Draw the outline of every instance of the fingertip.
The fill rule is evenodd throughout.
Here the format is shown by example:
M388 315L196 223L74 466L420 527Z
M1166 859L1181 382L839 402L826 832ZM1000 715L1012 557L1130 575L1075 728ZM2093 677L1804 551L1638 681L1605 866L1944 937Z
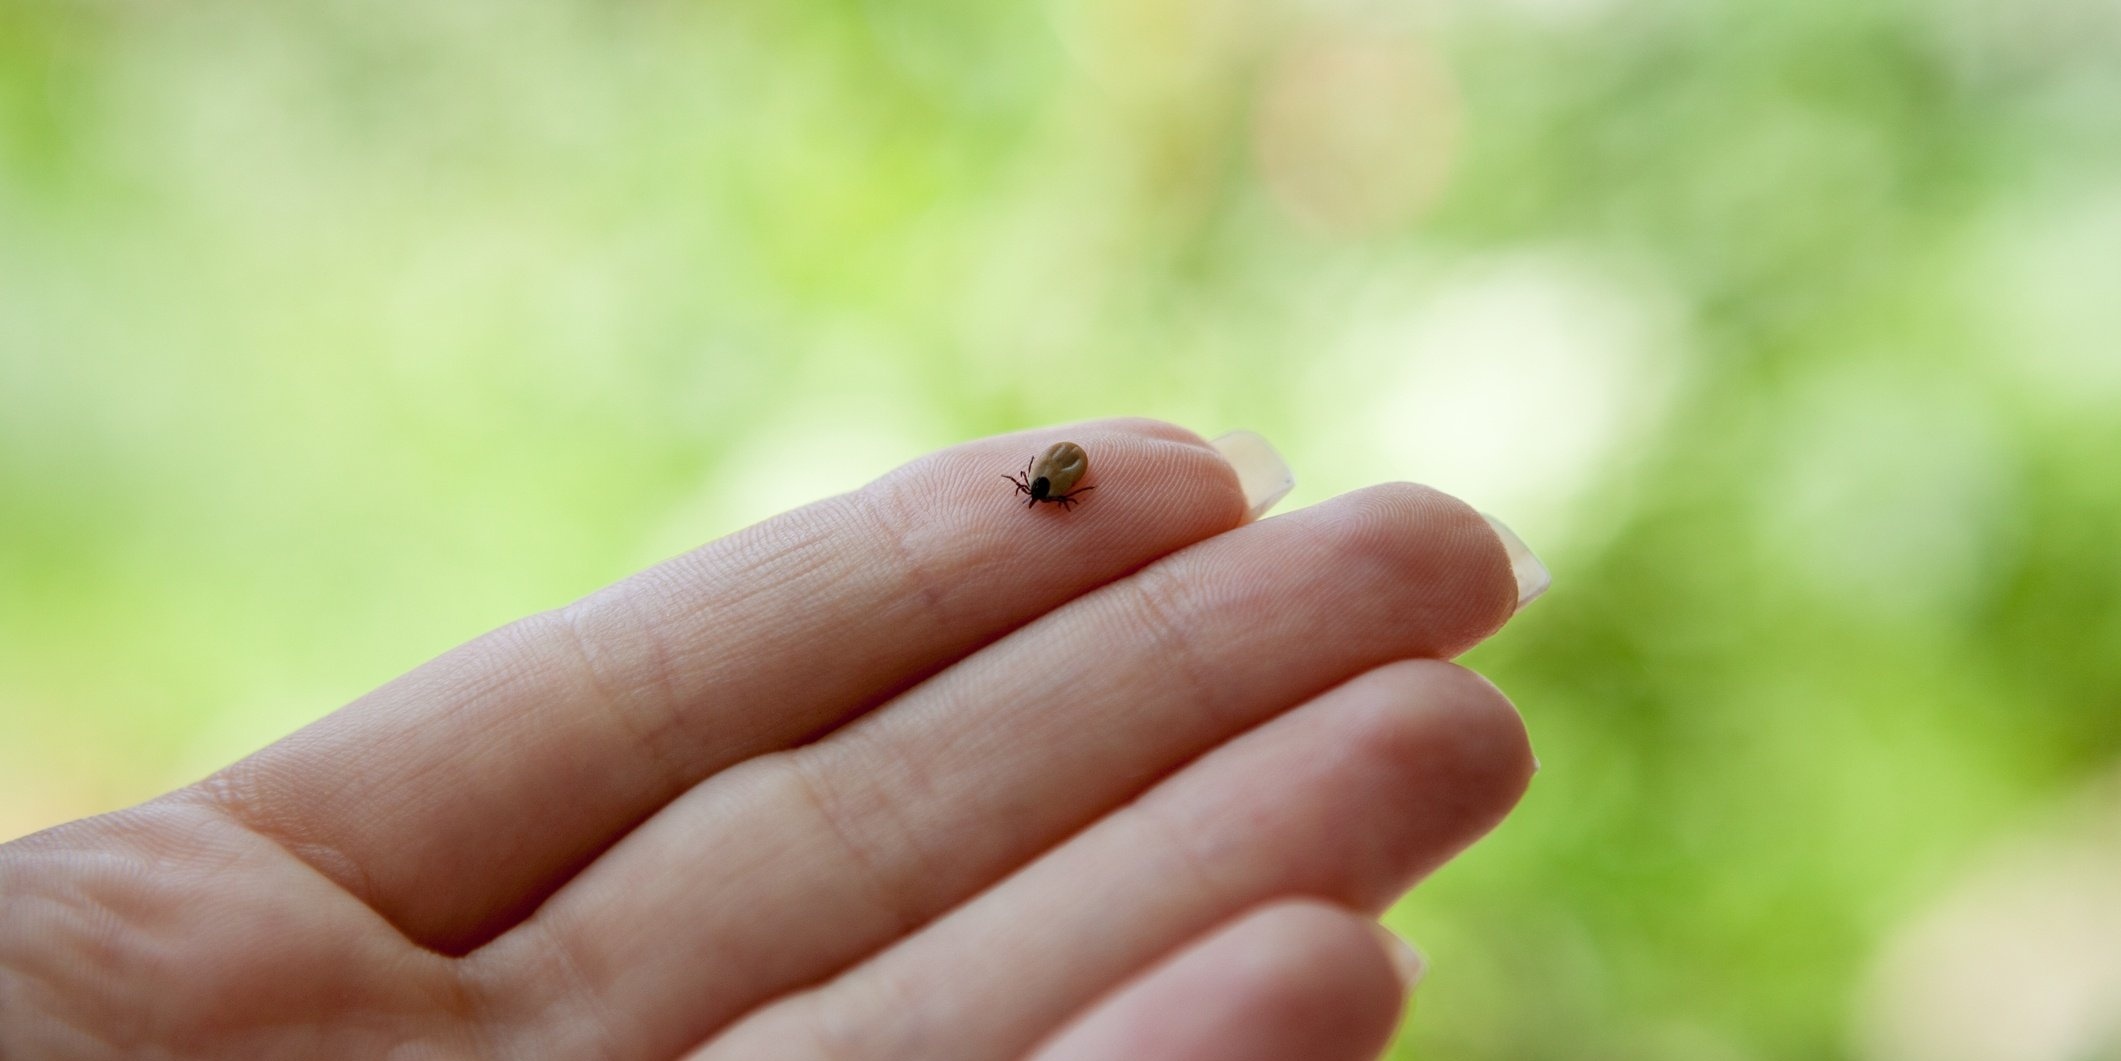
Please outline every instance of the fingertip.
M912 508L931 513L941 526L986 536L978 540L1015 543L1012 550L1024 553L1023 536L1027 532L1065 542L1106 542L1137 552L1144 541L1156 543L1156 556L1235 527L1248 518L1246 491L1229 459L1197 434L1177 425L1142 417L1080 422L975 440L925 456L872 483L867 489L888 496L893 510ZM1028 505L1009 481L1045 448L1063 440L1081 446L1089 461L1073 504ZM1137 558L1134 567L1154 556Z
M1234 917L1151 968L1078 1018L1034 1055L1039 1061L1069 1061L1151 1056L1166 1061L1276 1061L1298 1057L1313 1061L1357 1061L1377 1056L1397 1026L1407 991L1388 940L1368 917L1318 899L1299 898L1271 902Z
M1427 588L1420 613L1405 616L1433 634L1430 652L1443 659L1459 655L1498 631L1515 611L1518 589L1508 555L1484 516L1459 499L1423 484L1396 482L1362 488L1300 513L1313 523L1318 548L1334 551L1349 561L1347 571L1371 573Z
M1363 677L1391 685L1388 708L1406 720L1409 749L1446 763L1466 789L1497 805L1493 815L1498 820L1522 796L1537 768L1523 716L1505 694L1482 674L1450 661L1422 659L1397 662L1376 669Z

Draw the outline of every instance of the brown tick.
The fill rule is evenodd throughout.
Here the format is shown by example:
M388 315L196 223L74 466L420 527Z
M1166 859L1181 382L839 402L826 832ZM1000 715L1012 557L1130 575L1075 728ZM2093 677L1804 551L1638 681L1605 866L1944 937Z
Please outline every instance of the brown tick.
M1066 511L1078 495L1093 490L1094 486L1071 490L1088 471L1088 458L1082 447L1072 442L1060 442L1052 445L1029 462L1024 472L1016 476L1002 476L1016 486L1017 493L1029 496L1026 507L1030 508L1041 502L1058 503Z

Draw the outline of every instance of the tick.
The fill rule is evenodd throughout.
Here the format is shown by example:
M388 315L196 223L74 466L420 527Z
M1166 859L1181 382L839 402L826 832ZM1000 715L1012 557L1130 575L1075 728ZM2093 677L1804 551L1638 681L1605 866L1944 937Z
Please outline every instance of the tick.
M1059 442L1049 447L1030 461L1025 470L1017 476L1002 476L1015 486L1018 493L1028 495L1027 509L1041 502L1059 503L1065 511L1079 494L1094 490L1094 486L1070 490L1088 471L1088 458L1082 447L1072 442Z

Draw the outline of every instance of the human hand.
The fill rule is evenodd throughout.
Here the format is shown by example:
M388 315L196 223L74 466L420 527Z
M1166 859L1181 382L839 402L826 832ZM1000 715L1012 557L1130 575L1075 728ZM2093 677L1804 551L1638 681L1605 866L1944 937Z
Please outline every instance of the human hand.
M1478 514L1433 490L1390 484L1256 524L1230 464L1191 434L1148 421L1077 425L1099 491L1071 512L1023 509L995 479L1064 434L1050 429L969 443L922 459L860 490L756 525L585 598L473 640L209 779L143 805L0 845L0 1057L804 1059L808 1061L1375 1057L1394 1027L1408 980L1371 918L1415 881L1490 828L1518 798L1534 768L1517 714L1492 685L1446 661L1502 626L1519 599L1506 550Z

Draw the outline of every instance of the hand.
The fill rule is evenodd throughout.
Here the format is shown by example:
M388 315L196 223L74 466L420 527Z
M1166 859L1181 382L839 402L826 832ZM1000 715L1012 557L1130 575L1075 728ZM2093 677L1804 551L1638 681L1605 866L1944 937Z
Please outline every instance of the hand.
M744 530L574 603L482 636L203 782L139 806L0 846L0 1057L809 1059L814 1061L1162 1058L1373 1058L1392 1032L1407 982L1370 917L1501 819L1533 768L1518 715L1488 682L1446 661L1502 626L1518 597L1505 549L1478 514L1433 490L1390 484L1253 524L1232 466L1192 435L1158 423L1122 420L978 441L922 459L865 488ZM1097 492L1072 511L1023 508L999 477L1063 436L1086 447Z

